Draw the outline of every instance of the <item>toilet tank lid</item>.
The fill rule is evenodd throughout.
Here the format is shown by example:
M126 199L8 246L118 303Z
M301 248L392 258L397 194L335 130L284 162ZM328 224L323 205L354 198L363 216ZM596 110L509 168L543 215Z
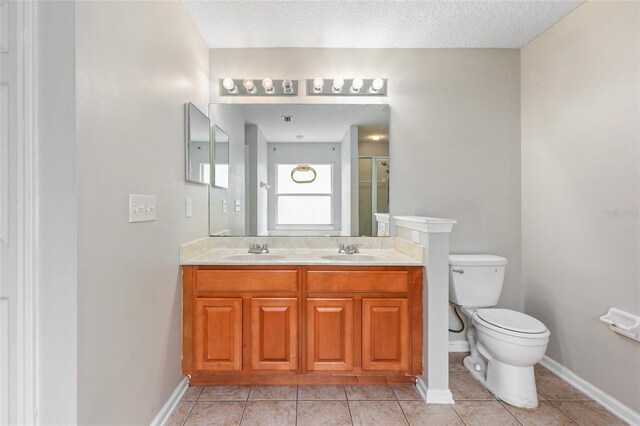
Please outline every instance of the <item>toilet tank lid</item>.
M521 333L536 334L545 333L547 330L546 326L540 321L535 318L520 312L507 309L490 308L488 309L478 309L475 313L475 315L484 321L503 329Z
M489 254L453 254L449 255L449 265L458 266L503 266L507 265L507 259L503 257L498 256Z

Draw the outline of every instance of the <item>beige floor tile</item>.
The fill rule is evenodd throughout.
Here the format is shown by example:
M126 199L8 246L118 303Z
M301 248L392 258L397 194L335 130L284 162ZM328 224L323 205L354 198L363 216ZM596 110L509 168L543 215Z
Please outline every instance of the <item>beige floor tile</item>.
M626 423L619 419L595 402L590 401L586 402L568 401L554 401L553 404L570 417L577 423L582 426L610 426L625 425Z
M541 373L536 375L536 384L538 392L542 394L546 398L550 400L562 400L585 401L591 400L588 396L579 391L557 376L551 373Z
M472 377L470 373L466 371L450 371L449 374L450 389L453 395L454 401L463 400L494 400L493 396L485 388L482 384Z
M463 365L463 361L464 357L463 357L458 353L450 352L449 355L449 370L452 371L466 371L466 367Z
M514 407L505 403L502 405L524 426L555 426L574 425L575 423L568 417L552 404L546 401L539 401L539 406L535 409L527 409Z
M394 400L396 399L395 395L390 387L385 385L350 385L346 386L347 398L350 400Z
M182 426L190 412L195 402L187 401L178 402L174 410L165 423L164 426Z
M463 421L468 426L493 426L497 425L504 426L512 425L515 426L519 425L518 421L497 401L463 401L457 402L453 407Z
M346 400L346 395L344 386L338 385L300 385L298 388L298 400Z
M196 402L184 426L207 425L223 425L225 426L238 425L242 417L244 406L244 402Z
M198 398L204 387L200 386L191 386L187 388L187 389L181 400L184 401L197 401Z
M553 374L545 366L544 368L540 363L534 365L534 370L535 374L546 373L548 373Z
M250 386L205 386L198 400L199 401L245 401L249 394Z
M245 410L241 425L278 426L292 426L296 424L296 401L247 401Z
M398 400L423 400L423 399L415 385L393 385L392 388Z
M318 426L351 426L351 418L347 402L345 401L298 401L297 410L297 426L313 425Z
M450 426L464 425L463 423L451 405L427 404L422 401L400 401L401 407L408 421L411 426Z
M389 426L408 425L398 402L396 401L349 401L349 405L352 419L354 425L373 426Z
M252 386L249 396L249 400L297 400L297 385L266 385L264 386Z

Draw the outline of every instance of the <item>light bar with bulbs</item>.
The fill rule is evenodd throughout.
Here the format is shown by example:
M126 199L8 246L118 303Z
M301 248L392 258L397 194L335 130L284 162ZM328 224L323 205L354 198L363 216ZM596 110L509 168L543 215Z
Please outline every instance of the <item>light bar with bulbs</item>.
M298 93L298 80L282 79L282 80L266 78L262 79L235 79L229 77L219 80L219 90L220 96L296 96Z
M307 96L387 96L387 80L382 78L365 79L357 77L352 79L335 78L331 79L317 77L317 78L306 80L306 91Z

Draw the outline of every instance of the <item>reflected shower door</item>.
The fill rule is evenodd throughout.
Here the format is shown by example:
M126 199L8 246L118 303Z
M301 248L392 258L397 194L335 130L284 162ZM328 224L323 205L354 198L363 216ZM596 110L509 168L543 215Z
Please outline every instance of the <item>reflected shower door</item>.
M375 213L389 213L389 157L359 157L359 236L377 236L377 223L375 217Z

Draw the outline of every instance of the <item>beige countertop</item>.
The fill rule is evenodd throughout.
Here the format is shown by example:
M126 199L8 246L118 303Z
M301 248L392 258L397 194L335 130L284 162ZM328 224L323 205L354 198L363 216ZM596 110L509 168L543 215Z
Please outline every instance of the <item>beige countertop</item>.
M218 249L212 249L191 256L181 261L181 265L309 265L370 266L422 266L422 262L395 249L360 249L360 254L339 254L336 249L294 248L271 249L269 253L257 254L249 254L246 248L241 249L235 248L222 248Z

